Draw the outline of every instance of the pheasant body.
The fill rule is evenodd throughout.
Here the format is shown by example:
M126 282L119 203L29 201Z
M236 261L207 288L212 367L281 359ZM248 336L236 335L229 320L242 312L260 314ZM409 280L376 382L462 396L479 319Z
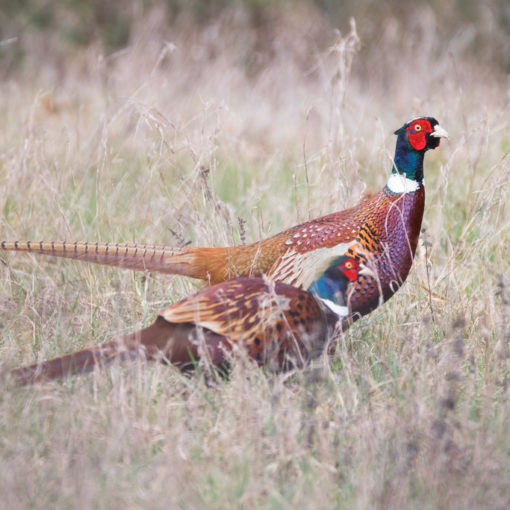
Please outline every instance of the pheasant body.
M374 274L360 276L350 292L350 303L355 319L365 315L392 296L408 276L417 246L424 209L425 195L423 180L423 163L425 151L438 147L440 138L448 135L432 117L422 117L408 122L394 134L398 135L392 175L383 190L350 209L328 215L294 227L261 241L249 245L219 248L178 248L129 244L45 242L1 242L0 247L5 250L29 251L139 270L147 270L182 275L200 279L213 284L241 276L266 274L272 278L306 290L336 257L346 255L366 264Z
M242 277L215 285L162 310L154 323L145 329L100 345L37 364L12 370L9 375L19 384L62 377L68 374L88 372L98 365L105 365L115 360L125 360L143 356L150 360L163 359L184 370L193 368L198 361L206 359L218 367L227 367L230 355L241 349L258 364L273 370L284 370L294 367L301 367L309 360L317 357L325 350L338 327L339 319L349 314L347 291L349 286L363 270L354 259L345 257L335 260L335 270L325 272L320 278L334 292L323 296L320 286L310 292L260 277Z

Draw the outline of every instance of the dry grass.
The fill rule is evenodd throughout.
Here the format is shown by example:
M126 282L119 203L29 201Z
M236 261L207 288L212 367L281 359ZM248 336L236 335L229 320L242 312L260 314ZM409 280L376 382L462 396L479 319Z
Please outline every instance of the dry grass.
M450 133L452 139L426 158L427 201L425 219L427 246L421 247L409 281L389 303L354 326L341 340L336 357L292 377L270 376L251 366L237 365L230 380L208 384L199 376L188 379L169 367L136 365L27 389L3 391L0 397L0 492L5 507L156 508L319 508L507 508L510 503L510 408L508 387L510 322L509 96L501 70L463 57L461 36L453 36L448 49L437 47L432 13L417 19L409 45L400 46L406 35L389 23L383 27L375 46L361 48L353 32L338 38L315 10L303 7L276 20L267 34L272 51L255 53L257 34L238 9L199 28L184 23L166 29L157 10L138 23L126 50L105 57L97 46L40 61L39 39L28 36L23 41L33 57L0 84L0 173L3 239L74 239L218 245L256 240L303 220L354 204L366 189L380 189L389 173L394 145L392 131L416 114L434 115ZM193 283L180 278L138 274L66 261L3 254L0 286L1 364L10 367L67 352L150 322L159 307L193 291ZM432 294L429 303L427 263Z

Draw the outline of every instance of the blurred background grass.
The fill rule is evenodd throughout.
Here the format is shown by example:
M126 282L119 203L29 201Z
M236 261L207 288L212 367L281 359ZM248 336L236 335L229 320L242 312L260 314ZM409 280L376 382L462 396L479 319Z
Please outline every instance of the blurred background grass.
M33 507L236 508L284 507L407 508L507 508L509 503L510 407L508 396L510 295L510 209L507 190L510 183L509 4L504 1L384 1L62 2L5 0L0 5L0 220L3 238L131 241L212 246L255 241L306 219L354 205L363 194L382 188L390 170L395 140L393 131L415 115L434 115L452 136L426 159L427 198L424 234L409 281L389 303L358 323L341 339L336 356L316 369L290 378L274 377L240 363L230 381L208 386L201 377L185 378L168 367L139 365L19 391L3 391L0 397L1 459L0 492L7 507ZM140 274L48 258L2 254L0 293L0 363L7 368L61 354L150 323L159 308L195 290L195 283L180 278Z
M155 9L162 10L162 21L169 29L177 24L188 23L195 27L205 26L215 19L232 15L233 11L242 10L247 18L247 25L259 32L252 49L265 52L271 49L272 39L267 36L274 27L289 11L312 10L333 28L346 29L350 16L357 19L364 50L370 52L380 40L380 29L389 23L395 25L394 30L405 31L406 35L400 42L403 46L421 36L414 31L423 29L423 21L432 16L435 20L434 33L437 51L449 47L452 40L459 38L459 57L469 53L473 57L501 67L507 73L510 69L510 16L508 4L505 0L454 0L445 4L439 0L429 0L422 2L401 2L397 0L346 0L342 1L318 0L278 0L274 1L256 0L142 0L128 0L120 2L113 0L82 2L71 0L56 2L49 0L31 0L23 2L5 0L2 4L2 18L0 24L2 38L18 37L27 31L57 38L64 46L81 47L100 42L106 51L114 51L124 47L131 41L138 21ZM21 40L12 65L19 65L27 55L27 49ZM328 40L326 31L323 38L316 41L319 46Z

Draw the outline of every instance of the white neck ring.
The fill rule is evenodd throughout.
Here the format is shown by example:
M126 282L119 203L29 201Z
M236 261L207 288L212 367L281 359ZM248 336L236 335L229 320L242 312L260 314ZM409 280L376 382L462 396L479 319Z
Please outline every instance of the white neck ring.
M417 191L423 184L424 187L424 179L420 182L407 178L405 175L394 173L392 173L388 179L387 183L387 187L394 193L408 193Z
M323 303L340 318L343 318L347 316L349 312L347 306L341 306L328 299L320 298Z

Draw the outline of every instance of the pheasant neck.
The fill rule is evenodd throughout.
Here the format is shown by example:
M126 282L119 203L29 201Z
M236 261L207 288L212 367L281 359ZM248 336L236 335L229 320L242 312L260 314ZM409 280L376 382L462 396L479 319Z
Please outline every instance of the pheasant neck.
M415 181L419 183L423 182L423 169L424 151L418 151L410 147L410 143L402 137L398 138L396 147L393 170L393 173L402 174L407 178Z
M342 262L343 257L338 257L329 262L329 266L310 286L307 291L322 299L335 303L342 306L345 305L345 293L349 282L343 271L339 266Z
M394 193L404 193L416 191L420 186L424 184L423 173L423 167L424 151L418 151L409 148L409 143L403 139L398 138L392 173L387 182L387 188Z

